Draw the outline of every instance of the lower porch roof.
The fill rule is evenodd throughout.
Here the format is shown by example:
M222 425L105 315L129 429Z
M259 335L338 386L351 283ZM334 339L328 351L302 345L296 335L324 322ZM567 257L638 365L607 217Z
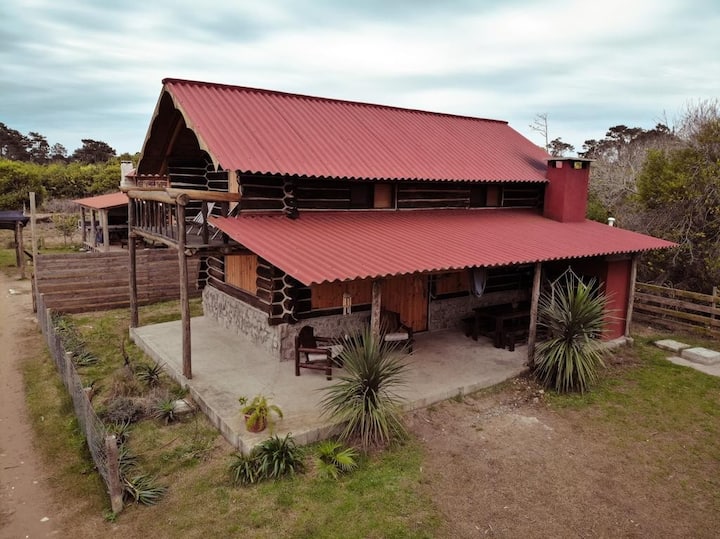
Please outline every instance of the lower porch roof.
M382 277L419 272L460 270L469 267L492 267L596 256L633 253L676 246L671 242L592 221L564 223L546 218L534 210L497 210L342 211L322 212L302 212L297 220L281 215L242 214L236 217L210 219L211 223L253 252L306 285L317 283Z

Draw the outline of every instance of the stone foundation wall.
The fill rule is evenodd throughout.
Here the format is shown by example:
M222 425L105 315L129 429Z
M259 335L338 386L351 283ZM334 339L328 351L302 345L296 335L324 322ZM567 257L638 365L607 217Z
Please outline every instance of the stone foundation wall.
M479 298L472 295L462 297L445 299L431 300L429 308L428 330L432 331L451 328L460 328L462 318L473 315L473 309L477 307L496 305L518 301L529 301L529 292L525 290L514 290L484 294Z
M247 339L260 348L268 352L274 357L281 358L281 343L282 325L270 326L268 322L268 314L211 286L206 286L203 291L203 306L204 314L216 321L221 326Z
M325 316L302 320L294 325L285 323L273 326L268 324L268 314L209 285L203 291L203 307L205 316L213 319L221 326L247 339L279 360L286 361L294 361L294 338L305 325L313 326L317 335L329 337L339 337L359 331L369 325L369 311L360 311L345 316L341 315Z

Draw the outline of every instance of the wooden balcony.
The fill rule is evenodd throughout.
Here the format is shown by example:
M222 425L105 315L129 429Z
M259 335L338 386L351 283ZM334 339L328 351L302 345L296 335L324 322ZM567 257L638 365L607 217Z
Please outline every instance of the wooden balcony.
M240 194L234 193L167 188L161 189L143 189L131 188L126 191L129 198L129 210L128 219L131 238L142 238L147 241L158 243L177 249L183 249L188 257L200 252L214 251L229 252L238 247L228 237L208 223L208 218L212 209L212 215L225 217L231 215L240 199Z

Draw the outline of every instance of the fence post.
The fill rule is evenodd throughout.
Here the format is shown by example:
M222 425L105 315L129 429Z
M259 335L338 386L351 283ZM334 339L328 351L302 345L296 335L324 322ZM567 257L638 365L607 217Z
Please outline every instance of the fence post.
M123 490L121 482L119 467L119 452L115 435L108 435L105 439L107 464L108 482L109 492L111 503L111 508L113 513L117 514L123 510Z
M720 291L718 287L717 286L713 286L712 295L712 306L713 312L711 312L711 320L714 321L716 317L715 316L715 312L713 311L717 308L718 304L718 298L720 295ZM712 321L711 324L712 326Z

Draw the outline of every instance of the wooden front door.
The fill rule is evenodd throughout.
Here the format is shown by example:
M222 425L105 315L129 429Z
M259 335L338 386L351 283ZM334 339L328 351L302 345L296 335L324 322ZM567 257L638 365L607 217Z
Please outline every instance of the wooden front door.
M406 275L385 279L382 283L382 294L381 303L383 309L398 312L403 323L409 326L415 331L425 331L428 327L428 275Z

